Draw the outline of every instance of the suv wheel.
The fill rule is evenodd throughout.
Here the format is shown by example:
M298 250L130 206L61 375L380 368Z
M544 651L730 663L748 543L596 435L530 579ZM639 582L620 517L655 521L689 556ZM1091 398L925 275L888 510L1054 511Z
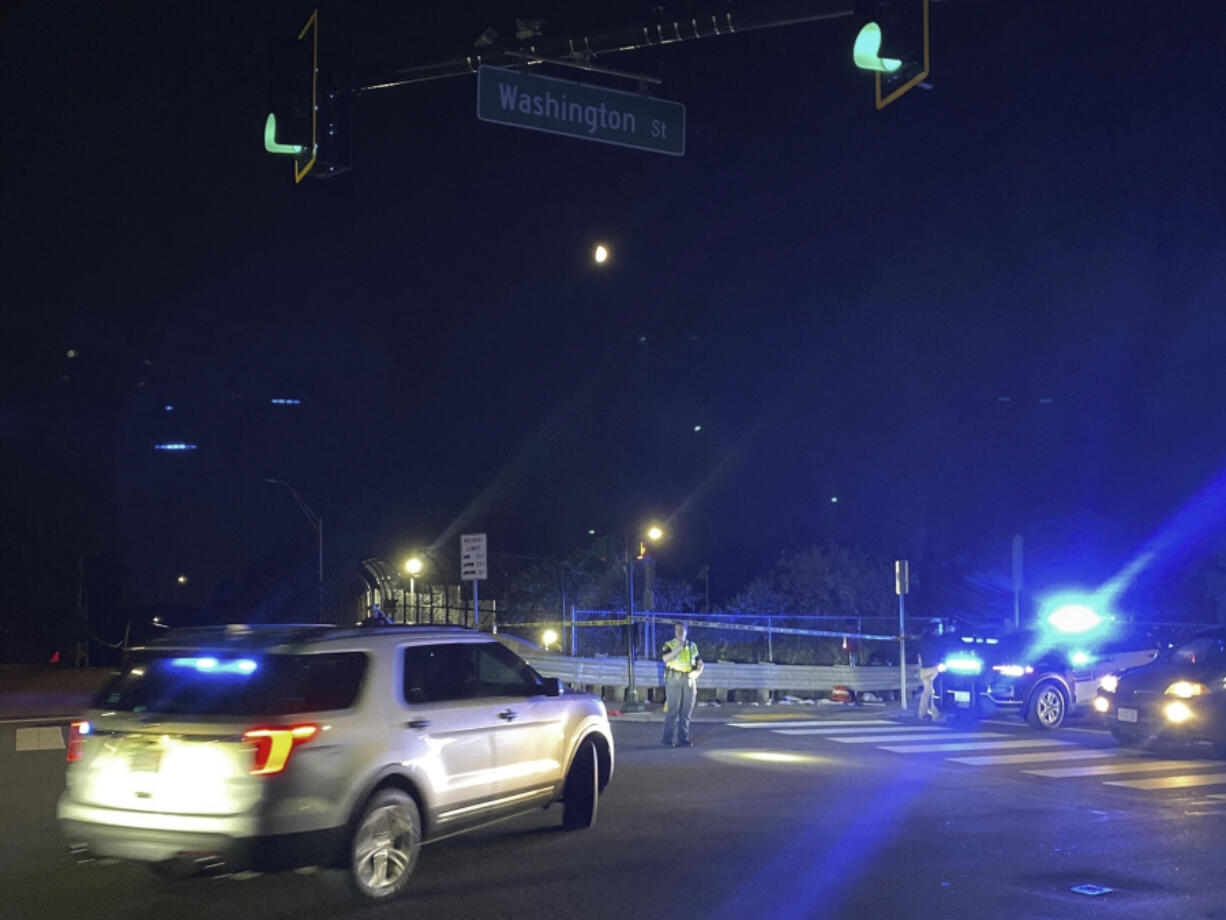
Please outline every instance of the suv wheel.
M596 822L599 794L599 760L595 744L590 740L584 740L576 752L565 782L562 796L563 806L563 829L568 830L578 830L592 827Z
M351 881L360 895L375 901L384 901L400 895L406 888L417 861L420 848L420 816L415 802L405 793L397 789L382 789L371 798L356 825L349 849L349 868Z
M1031 727L1047 730L1057 729L1063 722L1067 712L1067 699L1063 691L1055 681L1047 680L1040 683L1032 694L1027 709L1026 718Z

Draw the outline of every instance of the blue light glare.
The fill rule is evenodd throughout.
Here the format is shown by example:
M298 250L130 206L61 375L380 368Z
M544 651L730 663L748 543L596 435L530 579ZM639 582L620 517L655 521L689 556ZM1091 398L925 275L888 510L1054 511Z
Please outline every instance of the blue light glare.
M172 412L174 410L174 406L170 404L168 404L164 406L164 411L168 412Z
M1071 663L1075 666L1084 666L1090 664L1093 659L1091 655L1084 651L1079 650L1073 652L1070 657Z
M977 674L981 672L982 668L982 663L978 658L963 656L951 656L945 660L945 666L948 671L961 674Z
M1054 629L1062 633L1082 633L1094 628L1103 621L1103 617L1090 607L1084 604L1073 603L1060 606L1047 616L1047 623Z
M296 398L272 398L269 403L276 405L301 405L301 400Z
M197 657L175 658L170 661L173 667L192 668L203 673L211 673L250 674L258 670L258 664L255 660L245 659L220 660L212 656Z
M175 452L196 450L198 445L182 442L167 442L154 445L155 449L161 451L171 451Z

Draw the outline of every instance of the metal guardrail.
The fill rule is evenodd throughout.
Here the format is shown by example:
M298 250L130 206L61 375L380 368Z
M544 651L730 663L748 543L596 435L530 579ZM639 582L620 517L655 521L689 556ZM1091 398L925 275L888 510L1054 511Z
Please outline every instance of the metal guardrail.
M898 666L808 666L715 662L705 664L700 681L700 687L729 690L829 691L838 685L857 691L894 691L900 686ZM627 660L620 657L584 658L547 654L533 654L517 647L518 652L542 675L561 679L564 683L578 685L626 686L628 680ZM635 664L635 683L641 687L661 687L664 683L664 666L662 662L638 659ZM918 667L907 666L908 686L919 686Z

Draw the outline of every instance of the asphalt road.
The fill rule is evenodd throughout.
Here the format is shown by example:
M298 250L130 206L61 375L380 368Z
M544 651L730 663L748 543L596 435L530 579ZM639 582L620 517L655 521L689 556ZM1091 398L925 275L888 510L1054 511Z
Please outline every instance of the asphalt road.
M30 731L40 723L0 723L0 913L5 918L285 918L577 918L701 917L705 920L799 920L803 918L977 918L1117 917L1226 918L1226 877L1220 866L1226 835L1226 764L1199 750L1122 751L1092 725L1042 735L1014 723L922 727L869 712L792 714L785 725L775 711L703 712L693 750L660 747L658 722L617 721L618 765L594 830L561 834L557 808L425 848L409 898L373 909L353 902L338 872L311 872L162 881L139 865L74 863L64 850L52 817L65 770L55 731ZM1094 897L1069 890L1083 883L1115 889Z

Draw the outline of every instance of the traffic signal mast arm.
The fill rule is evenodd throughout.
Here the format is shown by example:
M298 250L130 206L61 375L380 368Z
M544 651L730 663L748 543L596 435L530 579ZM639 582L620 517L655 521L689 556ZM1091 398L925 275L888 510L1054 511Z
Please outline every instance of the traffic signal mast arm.
M615 31L579 37L569 37L518 43L517 47L500 47L492 44L481 53L393 71L386 79L355 87L354 93L363 93L450 77L475 74L480 66L509 66L546 62L650 82L659 82L642 76L595 66L592 62L598 55L633 51L658 46L847 16L854 12L854 0L808 0L803 2L757 4L751 9L731 9L726 7L718 11L681 19L661 19Z

